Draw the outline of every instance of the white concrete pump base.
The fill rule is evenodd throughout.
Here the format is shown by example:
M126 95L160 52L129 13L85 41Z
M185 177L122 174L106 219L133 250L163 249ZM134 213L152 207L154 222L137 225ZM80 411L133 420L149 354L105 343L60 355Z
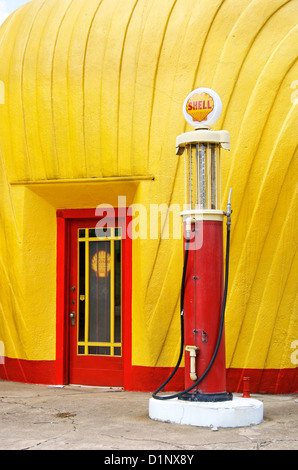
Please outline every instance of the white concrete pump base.
M192 426L217 428L218 427L227 427L231 428L238 427L243 427L260 424L263 420L263 402L252 398L246 398L234 397L231 401L209 403L205 402L192 402L175 399L163 400L159 400L152 397L149 401L149 417L154 420Z

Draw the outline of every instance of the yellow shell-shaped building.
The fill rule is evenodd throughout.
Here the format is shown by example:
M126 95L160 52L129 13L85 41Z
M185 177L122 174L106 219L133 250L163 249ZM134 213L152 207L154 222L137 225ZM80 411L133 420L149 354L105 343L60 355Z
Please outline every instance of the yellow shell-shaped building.
M229 292L226 315L226 362L229 390L241 391L243 375L251 377L251 390L256 392L293 393L298 391L297 368L298 361L297 254L298 227L297 222L297 154L298 76L297 55L298 33L298 0L292 0L84 0L32 0L12 14L0 28L0 324L0 379L53 384L69 383L69 347L72 343L69 313L76 302L86 302L85 292L73 298L67 269L61 269L61 255L67 261L72 255L72 245L68 243L67 220L84 220L102 203L116 208L120 198L122 205L149 209L150 205L184 204L184 162L175 155L175 140L178 135L189 130L182 113L183 103L189 92L203 85L217 91L222 100L223 110L215 128L228 130L231 137L231 151L222 153L222 208L226 207L229 189L233 187L233 205ZM132 242L123 262L131 275L130 294L124 299L128 314L122 318L123 340L126 346L123 387L133 390L154 390L175 364L180 345L179 302L183 257L183 240L170 236L149 237L150 220ZM111 258L116 306L117 253L118 233L114 227L111 234ZM117 335L110 342L113 359L119 362L121 343ZM100 342L91 345L97 353L110 347L106 338ZM85 231L77 241L88 244ZM179 376L174 386L180 387Z

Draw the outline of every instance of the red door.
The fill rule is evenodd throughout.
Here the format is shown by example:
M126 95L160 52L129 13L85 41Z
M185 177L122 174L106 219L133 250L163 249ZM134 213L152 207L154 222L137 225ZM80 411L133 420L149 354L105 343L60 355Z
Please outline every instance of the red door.
M82 219L70 220L70 252L69 317L69 384L75 384L101 386L124 386L124 378L125 364L130 362L130 324L129 308L131 287L130 273L131 267L131 259L130 240L125 238L126 229L124 221L120 219L108 220L105 228L96 228L97 219Z

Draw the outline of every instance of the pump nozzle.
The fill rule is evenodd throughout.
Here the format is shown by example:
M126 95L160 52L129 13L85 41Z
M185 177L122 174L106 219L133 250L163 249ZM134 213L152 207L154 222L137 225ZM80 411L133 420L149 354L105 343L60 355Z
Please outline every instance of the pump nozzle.
M228 230L230 230L231 224L231 216L233 211L232 210L231 200L232 196L232 188L231 188L229 193L229 197L228 202L226 215L227 217L227 222Z
M229 196L228 201L226 214L227 218L227 222L228 230L230 230L231 222L231 216L232 212L231 207L231 200L232 188L230 188Z
M188 218L187 216L186 223L186 232L190 238L190 235L192 224L195 224L196 221L194 217L189 216Z
M228 200L227 209L227 217L230 217L232 212L231 211L231 200L232 188L230 188L229 196Z

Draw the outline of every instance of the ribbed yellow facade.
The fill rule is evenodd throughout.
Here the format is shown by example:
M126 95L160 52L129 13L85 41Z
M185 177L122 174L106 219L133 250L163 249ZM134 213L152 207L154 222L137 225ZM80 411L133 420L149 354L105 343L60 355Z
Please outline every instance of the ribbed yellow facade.
M215 128L229 130L231 137L231 152L222 153L222 209L226 206L229 188L233 188L233 218L231 245L230 284L226 318L227 367L245 369L293 369L297 368L298 330L297 280L298 265L297 184L298 165L297 156L298 75L297 56L298 32L298 0L91 0L33 0L15 12L0 28L0 77L5 89L5 103L0 105L0 340L5 345L5 357L36 361L55 361L56 329L56 209L93 208L102 203L117 204L118 195L126 196L128 204L184 204L184 170L182 160L175 156L175 136L189 130L182 113L183 101L190 91L200 86L211 87L221 96L224 110ZM182 264L182 240L137 238L133 242L132 339L132 365L153 367L174 366L179 350L179 301Z

